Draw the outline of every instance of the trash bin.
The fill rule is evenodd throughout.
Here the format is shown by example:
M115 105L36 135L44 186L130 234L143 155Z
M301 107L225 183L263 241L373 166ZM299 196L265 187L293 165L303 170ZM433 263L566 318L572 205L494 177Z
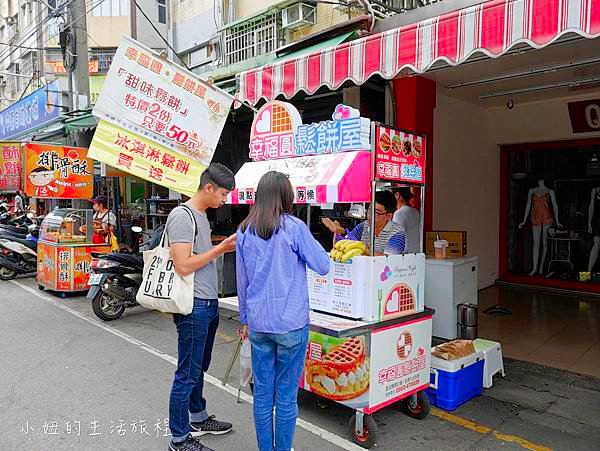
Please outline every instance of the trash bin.
M457 336L463 339L474 340L478 338L478 305L470 303L462 303L457 305L458 313Z

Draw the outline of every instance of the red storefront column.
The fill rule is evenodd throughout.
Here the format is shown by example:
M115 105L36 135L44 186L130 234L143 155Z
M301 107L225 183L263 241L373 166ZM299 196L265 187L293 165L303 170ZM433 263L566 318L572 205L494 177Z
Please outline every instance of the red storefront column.
M420 76L393 79L393 86L395 101L395 126L398 128L413 131L420 134L426 134L428 138L427 143L426 181L425 214L424 231L432 231L433 191L433 174L434 110L436 106L436 86L435 82Z

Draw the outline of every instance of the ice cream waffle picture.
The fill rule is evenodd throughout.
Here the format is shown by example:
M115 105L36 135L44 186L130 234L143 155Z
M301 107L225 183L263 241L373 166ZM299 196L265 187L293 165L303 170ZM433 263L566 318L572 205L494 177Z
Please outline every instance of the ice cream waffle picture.
M323 397L337 401L342 401L357 398L369 389L369 361L366 357L366 353L364 339L360 337L353 337L332 348L323 356L321 360L307 359L305 366L306 381L309 385L311 390Z
M403 360L409 357L410 353L413 348L413 338L409 331L403 331L400 335L397 341L396 346L396 351L399 358Z
M383 308L383 316L397 315L402 313L409 314L412 312L416 312L416 300L412 289L407 285L403 283L395 285L389 293Z

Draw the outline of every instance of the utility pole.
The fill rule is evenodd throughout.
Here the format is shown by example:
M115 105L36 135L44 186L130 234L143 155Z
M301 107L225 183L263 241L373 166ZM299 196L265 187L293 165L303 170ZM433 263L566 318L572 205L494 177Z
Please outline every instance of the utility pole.
M88 100L89 106L89 75L87 29L86 9L85 0L74 0L69 7L71 28L72 32L75 37L75 43L76 65L73 72L74 92L74 96L85 96ZM80 110L79 101L76 101L74 107Z
M45 63L45 53L43 49L44 41L42 27L44 15L42 13L45 4L40 3L36 3L35 16L33 17L38 17L37 23L35 24L36 28L36 40L38 49L36 50L37 60L37 86L34 86L34 90L41 87L41 81L42 77L45 77L45 71L44 67ZM47 20L49 20L53 12L49 6L47 6L47 12L45 16ZM32 67L35 75L36 68Z

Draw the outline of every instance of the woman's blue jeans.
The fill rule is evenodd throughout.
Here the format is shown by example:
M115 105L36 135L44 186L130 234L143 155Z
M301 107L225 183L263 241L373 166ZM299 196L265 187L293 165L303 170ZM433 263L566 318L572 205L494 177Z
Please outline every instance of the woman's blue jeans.
M251 331L249 335L252 349L252 365L254 377L254 416L258 447L260 451L289 451L292 446L298 412L297 395L304 364L309 331L308 325L303 328L283 334L260 333ZM274 416L274 407L277 412Z

